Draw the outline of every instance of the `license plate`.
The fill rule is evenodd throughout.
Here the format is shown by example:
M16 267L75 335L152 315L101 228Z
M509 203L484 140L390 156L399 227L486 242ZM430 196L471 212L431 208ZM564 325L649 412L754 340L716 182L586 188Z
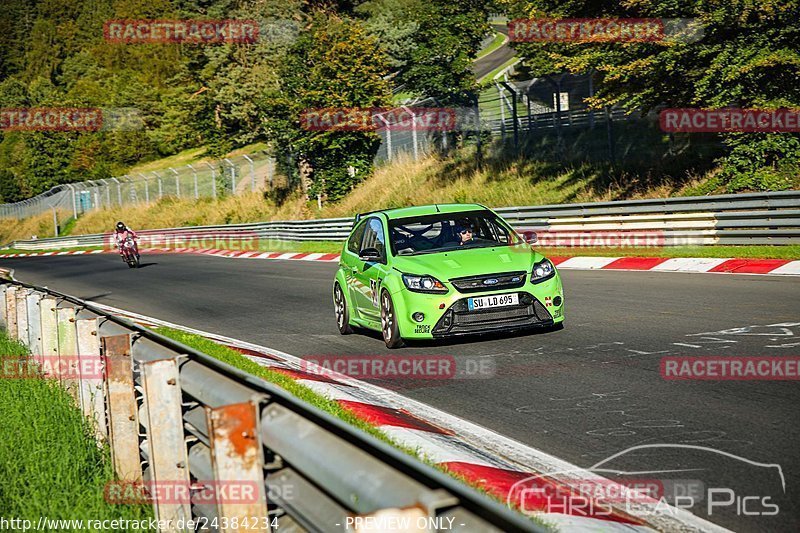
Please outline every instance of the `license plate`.
M518 305L519 301L518 294L505 294L488 296L468 299L468 307L470 311L481 310L491 308Z

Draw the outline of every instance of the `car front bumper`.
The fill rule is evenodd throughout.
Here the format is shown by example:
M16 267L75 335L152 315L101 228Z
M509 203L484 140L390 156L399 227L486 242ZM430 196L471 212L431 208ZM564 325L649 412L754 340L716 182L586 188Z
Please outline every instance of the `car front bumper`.
M524 286L514 289L499 290L465 294L456 290L448 283L450 291L443 295L424 294L401 290L392 295L395 306L402 337L409 339L429 339L510 331L532 328L545 328L560 324L564 319L564 299L560 276L556 276L538 284L526 282ZM519 294L519 305L469 311L467 299L498 294ZM413 315L417 312L424 313L424 320L419 322L414 320Z

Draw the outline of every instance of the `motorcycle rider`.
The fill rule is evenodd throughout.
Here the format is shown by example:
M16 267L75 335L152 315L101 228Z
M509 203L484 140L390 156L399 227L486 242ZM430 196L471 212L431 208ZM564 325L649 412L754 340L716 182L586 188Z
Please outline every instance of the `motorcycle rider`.
M115 228L114 237L116 245L118 246L120 255L124 258L123 245L126 239L130 237L133 241L134 245L134 250L138 261L139 257L138 245L137 241L138 237L136 233L125 225L122 221L118 221Z

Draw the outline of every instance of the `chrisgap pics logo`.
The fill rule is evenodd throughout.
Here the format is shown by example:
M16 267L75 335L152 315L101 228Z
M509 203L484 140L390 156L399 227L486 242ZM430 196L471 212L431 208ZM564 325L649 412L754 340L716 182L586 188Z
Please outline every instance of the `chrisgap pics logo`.
M782 468L778 464L757 462L731 453L703 446L684 444L645 444L627 448L600 461L587 469L564 470L539 474L519 480L510 487L506 500L508 505L518 509L525 514L557 513L605 519L627 515L643 517L654 515L677 516L682 510L689 511L697 516L713 517L722 514L761 519L779 514L780 510L779 500L786 496L786 484ZM737 487L712 479L702 479L697 475L708 470L706 464L718 465L728 460L739 471L749 468L747 482ZM643 454L647 456L648 464L646 468L630 467L632 461L638 464ZM688 466L697 455L703 457L701 464L695 468ZM673 460L677 460L675 465L651 464L657 461ZM756 487L755 478L764 482L762 486ZM619 468L613 466L615 462L626 466ZM720 477L725 478L726 469Z
M567 42L582 43L604 43L693 42L701 39L703 35L703 28L696 19L672 19L650 18L637 19L611 18L578 18L572 19L539 18L535 19L517 19L509 22L509 39L515 42L563 43Z

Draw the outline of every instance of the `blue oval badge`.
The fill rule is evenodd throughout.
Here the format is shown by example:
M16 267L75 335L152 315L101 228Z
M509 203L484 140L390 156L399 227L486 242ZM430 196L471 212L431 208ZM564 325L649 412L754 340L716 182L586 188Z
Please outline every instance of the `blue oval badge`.
M483 281L484 286L485 285L493 285L498 283L498 279L494 278L490 278Z

